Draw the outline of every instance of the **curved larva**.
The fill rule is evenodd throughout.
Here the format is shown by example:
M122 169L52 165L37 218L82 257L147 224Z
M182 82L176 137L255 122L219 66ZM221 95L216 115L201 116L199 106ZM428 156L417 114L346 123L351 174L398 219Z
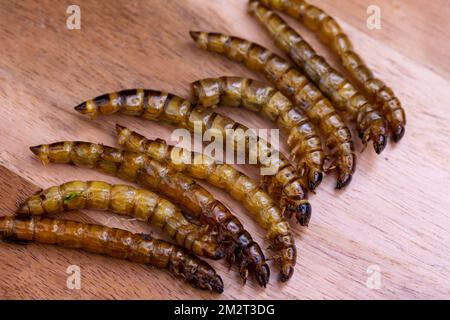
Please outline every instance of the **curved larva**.
M221 278L209 264L184 250L180 247L158 239L153 239L150 235L136 234L124 230L97 225L65 220L38 217L36 216L24 218L9 216L0 218L0 238L11 241L26 242L32 242L57 245L68 248L74 248L97 254L102 254L113 257L150 265L167 270L174 275L183 279L194 287L222 293L223 289L223 282Z
M267 8L258 1L252 0L249 3L249 10L265 28L271 35L275 42L303 71L327 96L335 106L349 115L351 119L355 121L358 132L363 144L366 145L368 141L372 140L374 148L377 154L381 153L384 149L387 143L387 135L388 133L387 124L384 118L373 104L366 99L346 78L332 67L327 62L323 57L318 55L312 47L292 28L280 17L274 12Z
M198 255L214 259L220 259L224 257L223 249L217 244L217 240L206 227L200 227L187 221L178 207L167 200L150 191L123 184L110 184L100 181L71 181L63 184L50 187L36 193L22 203L16 213L21 216L52 215L72 210L86 209L108 211L135 218L140 221L147 222L161 229L182 246Z
M313 191L321 182L323 175L324 153L322 147L321 140L315 128L304 111L294 106L287 97L274 88L254 80L238 77L221 77L219 78L209 78L196 81L191 84L193 100L198 106L205 107L211 107L217 105L224 105L234 107L242 107L257 113L274 122L289 134L287 143L290 148L292 156L297 163L297 168L301 173L301 175L307 177L309 190Z
M315 32L322 42L328 45L339 57L343 66L350 73L352 77L376 103L380 106L380 110L386 118L389 124L393 139L397 142L402 138L405 132L406 118L405 112L401 105L400 101L395 95L392 89L386 85L383 81L375 77L362 58L354 51L353 46L349 38L343 31L341 27L336 20L321 9L302 0L259 0L264 4L270 7L283 12L303 22L305 26Z
M128 150L143 153L159 161L167 163L170 167L198 179L205 180L217 187L225 190L234 198L243 203L245 207L256 219L262 228L267 229L267 238L270 243L270 247L277 254L273 257L281 267L280 280L287 281L293 274L297 256L295 242L288 223L284 219L279 209L273 202L270 196L261 189L255 181L227 164L218 163L213 159L203 154L189 151L189 150L168 145L163 139L151 140L122 126L116 125L119 144L123 145Z
M254 273L260 285L265 286L268 281L270 272L265 260L264 254L258 245L236 217L220 202L213 197L210 193L191 178L170 168L166 165L143 154L121 150L115 148L87 142L71 141L65 141L31 147L31 151L45 164L50 162L71 164L79 167L96 169L101 172L118 177L126 181L137 183L141 186L162 194L174 203L179 205L198 220L218 230L218 243L226 244L225 251L228 261L238 263L241 276L246 281L249 269Z
M133 115L152 120L160 120L194 131L196 123L201 125L203 132L208 129L216 129L223 135L226 129L240 128L244 130L248 129L230 119L213 112L207 111L193 105L188 101L175 95L159 91L139 89L135 89L106 94L84 102L74 108L79 112L94 118L98 115L106 115L118 112L129 115ZM311 207L307 199L305 182L303 178L285 157L281 157L275 175L264 176L263 185L270 195L276 200L289 216L295 215L300 217L299 222L306 225L311 214ZM263 167L272 166L266 160L258 164ZM257 141L262 146L268 145L261 139ZM258 153L257 161L262 160Z
M326 145L330 150L335 159L331 167L337 169L338 177L336 185L338 189L345 187L350 182L356 166L356 157L350 131L331 104L314 85L291 64L284 59L274 54L264 47L244 39L216 33L195 32L191 30L190 35L199 47L206 50L222 54L234 61L242 62L251 69L262 72L280 91L293 100L295 104L303 109L313 123L318 126L327 138Z

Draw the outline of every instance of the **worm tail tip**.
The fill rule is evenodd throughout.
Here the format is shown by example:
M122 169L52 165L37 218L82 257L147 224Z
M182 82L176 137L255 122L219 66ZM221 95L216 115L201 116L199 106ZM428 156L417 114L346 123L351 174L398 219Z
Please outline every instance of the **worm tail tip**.
M121 125L116 123L115 127L116 129L117 134L119 134L124 130L127 128Z
M84 113L87 111L87 106L85 102L84 102L80 104L74 107L74 108L77 112Z
M197 31L190 31L189 33L192 39L196 42L197 42L200 36L201 32Z
M34 155L39 156L40 151L41 147L40 145L36 145L38 146L33 146L29 147L29 148L33 154L36 154Z

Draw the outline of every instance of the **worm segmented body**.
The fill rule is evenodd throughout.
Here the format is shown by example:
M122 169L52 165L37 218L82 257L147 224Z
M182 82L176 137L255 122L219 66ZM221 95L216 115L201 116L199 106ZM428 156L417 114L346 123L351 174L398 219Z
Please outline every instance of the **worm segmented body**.
M336 167L338 172L338 180L336 185L338 189L345 187L351 180L356 164L356 157L350 131L330 103L315 86L292 65L284 59L274 54L267 49L259 45L243 39L216 33L190 32L192 38L200 48L210 51L220 53L232 60L243 63L251 69L260 71L282 92L293 100L295 104L303 109L311 120L319 127L327 138L326 146L332 150L335 161L331 167Z
M245 132L248 128L212 111L196 107L186 100L174 95L153 90L135 89L106 94L82 103L74 108L79 112L94 118L98 115L106 115L118 112L153 120L161 120L194 131L196 126L204 132L209 129L224 136L227 129L241 129ZM286 158L280 156L277 164L271 163L273 157L262 157L259 149L268 149L267 144L264 139L258 139L257 143L258 147L249 150L253 153L257 152L256 159L262 167L274 168L275 174L264 176L263 180L265 189L285 210L288 217L294 215L298 217L301 224L307 225L311 214L311 207L306 198L305 182ZM240 143L233 143L231 147L236 148ZM247 151L249 145L244 143Z
M266 286L269 276L269 269L265 261L264 255L256 242L252 238L239 221L222 203L218 201L206 190L189 177L170 168L166 165L150 158L143 154L120 150L116 148L85 142L65 141L31 147L31 151L45 164L50 162L72 164L79 167L92 168L104 173L116 176L127 181L134 182L145 188L159 192L197 218L202 222L218 229L219 242L227 243L226 254L229 261L238 263L240 267L240 273L243 279L247 278L249 269L254 273L260 285Z
M0 217L0 239L22 242L33 242L58 245L68 248L81 249L85 251L146 264L166 269L176 276L184 279L193 286L214 291L219 293L223 292L223 283L220 277L210 265L181 248L167 242L152 238L148 235L134 234L124 230L66 220L35 217L20 218L16 217Z
M250 12L252 12L260 23L268 30L275 42L282 50L288 54L291 58L304 72L328 97L339 109L345 111L352 119L356 121L357 129L364 145L370 140L373 140L374 149L378 154L382 152L386 145L388 132L385 119L378 111L376 106L371 103L342 75L329 65L323 57L318 55L312 47L292 28L279 16L256 0L251 0L249 3Z
M25 201L18 209L17 214L22 216L51 215L70 210L84 209L101 210L108 210L118 214L133 217L140 221L148 222L164 231L180 245L200 256L216 259L223 258L224 254L222 250L217 244L217 240L204 228L199 227L186 220L179 208L167 200L150 191L122 184L116 184L112 185L101 181L70 181L58 186L54 186L38 192Z
M143 136L124 127L116 125L119 143L124 145L129 151L142 152L159 161L165 162L177 171L183 172L197 179L204 179L215 186L225 190L236 199L244 204L247 210L253 214L261 226L268 230L267 237L271 243L271 247L276 253L275 259L281 266L281 280L285 281L292 276L296 260L296 251L295 242L291 233L289 225L283 218L280 211L266 193L258 187L257 183L228 164L219 164L213 159L200 153L191 152L188 150L168 145L165 141L160 139L154 140L147 139Z
M406 121L406 116L399 100L395 95L392 89L387 86L384 82L376 78L359 55L354 51L352 43L335 19L319 8L310 4L303 0L259 0L264 4L300 20L310 29L314 31L322 41L330 47L339 57L342 64L368 95L374 99L381 107L380 111L384 114L389 123L394 141L398 141L404 136Z
M292 156L298 163L297 169L308 178L308 187L312 192L320 183L323 176L324 153L322 147L320 138L311 122L307 116L301 109L295 108L288 98L274 88L254 80L237 77L206 78L192 83L193 98L197 105L204 107L209 107L221 104L233 107L243 107L251 111L258 113L275 122L283 129L289 133L287 143L290 147Z

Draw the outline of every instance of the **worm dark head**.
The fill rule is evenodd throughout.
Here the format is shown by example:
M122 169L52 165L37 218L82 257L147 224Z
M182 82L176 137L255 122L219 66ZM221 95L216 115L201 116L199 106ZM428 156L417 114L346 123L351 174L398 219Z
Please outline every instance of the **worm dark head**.
M319 171L314 171L309 174L308 184L308 188L310 191L314 191L316 187L320 184L323 178L323 173Z
M294 272L294 268L291 266L283 266L280 273L280 281L285 282L289 280L292 276Z
M388 138L387 140L388 134L386 127L386 123L384 119L379 119L376 121L371 122L371 126L364 130L364 132L360 132L359 135L362 140L363 145L366 145L372 139L375 152L379 154L384 150L387 144Z
M222 279L219 275L216 275L213 279L208 282L210 283L208 283L211 288L210 290L218 293L222 293L224 290L224 285Z
M280 281L285 282L291 278L294 272L294 267L296 263L297 256L297 252L294 239L290 233L286 234L281 234L276 236L273 240L269 248L278 254L272 258L279 264L281 268L280 273Z
M301 204L296 207L296 218L299 224L303 226L308 226L311 216L312 210L311 205L307 202Z
M265 264L257 266L255 274L257 281L259 285L265 288L268 282L269 282L270 274L270 270L267 264Z
M345 187L350 183L352 179L352 175L348 173L342 173L344 174L340 174L337 180L336 187L336 189L341 189Z
M399 142L402 138L403 137L405 132L405 128L402 124L398 124L394 129L393 127L392 134L393 138L395 142Z
M240 271L241 276L245 283L248 272L249 271L254 274L257 281L260 286L265 288L269 281L270 275L270 270L266 262L265 257L263 253L258 244L252 241L250 245L246 247L243 253L241 262Z
M255 242L247 248L248 255L250 259L249 262L250 268L253 269L256 279L259 285L265 288L269 281L270 275L270 270L267 264L266 265L265 257L262 251L259 246Z
M387 136L383 134L380 134L375 137L372 138L373 142L373 145L376 153L379 154L384 150L387 144Z

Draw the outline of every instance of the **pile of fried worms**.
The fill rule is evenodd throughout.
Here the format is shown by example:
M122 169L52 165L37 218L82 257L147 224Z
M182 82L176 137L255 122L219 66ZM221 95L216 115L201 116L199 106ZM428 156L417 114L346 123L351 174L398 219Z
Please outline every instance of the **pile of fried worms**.
M274 122L288 137L289 157L280 153L273 175L261 175L261 181L256 181L230 165L203 154L169 144L161 139L151 140L127 127L116 124L117 141L123 149L82 141L62 141L30 147L31 151L45 164L61 163L98 171L137 185L111 184L100 181L72 181L40 190L22 203L14 216L0 217L0 238L17 243L36 242L74 248L162 268L195 287L221 293L224 289L223 280L204 259L224 259L229 266L236 266L244 284L250 273L261 287L266 287L271 273L267 261L272 259L279 269L279 280L285 282L293 276L297 258L297 250L290 226L291 219L306 227L310 221L312 209L308 199L308 192L315 192L325 174L336 171L336 189L342 189L350 183L356 168L356 155L351 132L343 118L353 121L364 148L371 140L376 154L382 153L389 139L398 142L405 133L405 113L392 89L374 75L354 49L350 40L336 21L321 9L302 0L250 0L248 6L249 10L281 50L289 56L289 61L248 40L215 32L190 31L190 35L198 47L224 56L262 73L270 84L235 76L221 76L192 82L190 100L166 92L147 89L132 89L104 94L75 106L76 111L91 118L118 113L157 121L193 131L199 122L203 132L210 129L226 138L230 129L249 129L242 124L214 111L219 106L244 108ZM115 228L52 218L56 214L78 209L101 210L147 222L162 230L172 239L173 243ZM266 232L271 254L267 260L262 249L235 215L196 180L203 180L225 191L242 204ZM297 19L318 36L337 56L350 78L337 71L296 31L274 11L279 11ZM268 168L274 164L246 143L247 152L255 154L257 167ZM257 137L256 146L272 146L262 138Z

